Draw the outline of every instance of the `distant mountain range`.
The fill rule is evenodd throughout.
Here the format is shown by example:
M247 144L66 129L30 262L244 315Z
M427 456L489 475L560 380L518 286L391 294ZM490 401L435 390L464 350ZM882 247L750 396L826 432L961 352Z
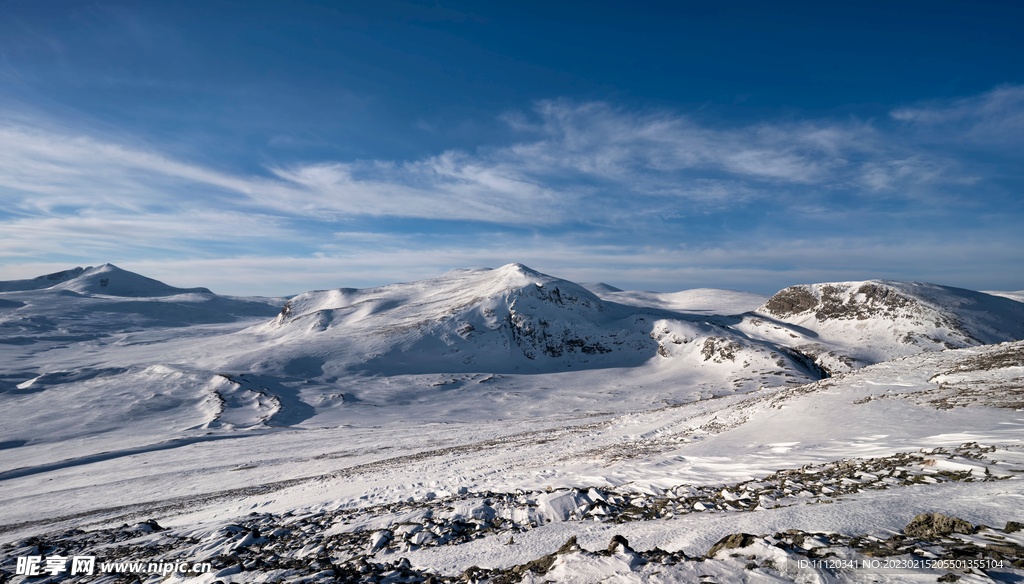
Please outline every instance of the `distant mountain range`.
M972 346L1024 338L1024 305L1007 292L1003 296L929 284L874 280L793 286L770 297L728 290L700 289L672 293L626 292L605 284L578 285L513 263L497 269L454 270L431 280L366 289L343 288L303 293L290 299L219 297L206 288L178 288L107 264L97 267L75 268L26 280L0 282L0 343L29 342L32 334L68 332L97 312L105 315L94 334L144 326L184 326L276 315L274 319L232 334L248 338L249 350L232 355L230 366L243 369L259 363L261 370L320 375L327 369L337 376L347 371L524 373L635 366L664 359L674 367L715 366L726 374L768 384L781 373L802 381L924 351Z
M539 273L517 263L496 269L456 270L431 280L362 290L344 289L304 293L290 300L275 320L250 331L258 343L273 343L281 360L320 351L327 366L413 372L439 371L542 372L573 369L635 366L661 358L678 367L716 366L732 375L756 378L763 384L780 371L800 378L821 376L924 351L966 347L1024 338L1024 303L979 292L930 284L877 281L819 284L786 288L770 298L742 292L704 289L667 294L626 292L601 284L587 287Z

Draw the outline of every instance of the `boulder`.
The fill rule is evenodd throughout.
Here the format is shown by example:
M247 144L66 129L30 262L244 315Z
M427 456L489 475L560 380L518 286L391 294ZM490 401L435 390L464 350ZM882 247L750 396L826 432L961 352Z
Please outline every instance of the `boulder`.
M720 551L727 549L735 549L747 547L751 545L757 540L757 536L745 533L735 533L727 536L719 540L708 552L704 558L712 558Z
M905 527L904 533L909 536L925 539L933 539L954 533L971 534L975 532L974 526L965 520L944 515L940 513L925 513L917 516Z

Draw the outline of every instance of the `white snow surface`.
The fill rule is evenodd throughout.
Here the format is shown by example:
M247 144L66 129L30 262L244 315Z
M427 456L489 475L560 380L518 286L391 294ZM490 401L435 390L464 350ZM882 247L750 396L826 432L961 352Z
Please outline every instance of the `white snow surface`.
M994 296L998 296L1024 303L1024 290L1019 291L985 291L986 294L989 294Z
M604 300L640 307L653 307L689 313L713 315L731 315L754 311L770 298L765 295L724 289L702 288L669 293L629 291L624 291L602 283L582 285Z
M749 293L704 289L667 294L618 291L606 285L581 286L513 264L496 269L455 270L432 280L374 288L307 292L290 299L221 297L203 288L180 289L107 265L0 284L0 544L55 530L110 526L137 512L183 533L216 528L254 511L303 514L479 492L534 493L536 528L516 536L516 546L492 536L453 546L416 545L404 554L414 567L456 576L470 566L509 567L551 553L574 534L584 549L603 549L612 535L625 535L634 549L682 550L696 556L730 533L766 534L791 529L889 537L921 512L940 512L990 526L1024 520L1024 485L1010 469L1024 470L1024 336L1024 305L1009 298L928 284L881 281L818 284L782 291L789 304ZM713 510L665 519L618 524L573 520L583 500L572 493L596 487L651 494L702 485L730 486L791 468L968 444L998 446L987 466L1012 478L997 482L950 482L865 491L825 504L803 504L798 493L778 507L744 514ZM658 577L623 553L603 558L563 555L547 578L558 581L692 581L708 571L685 565ZM382 517L352 529L390 530L392 518ZM717 578L749 576L726 561ZM960 459L941 463L958 472L972 467ZM376 555L393 554L381 539Z

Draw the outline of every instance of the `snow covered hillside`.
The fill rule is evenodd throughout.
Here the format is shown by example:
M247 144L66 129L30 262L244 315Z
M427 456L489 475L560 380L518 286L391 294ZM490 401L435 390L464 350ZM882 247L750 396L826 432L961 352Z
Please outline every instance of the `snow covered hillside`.
M837 372L920 352L997 343L1024 337L1024 304L1010 299L979 292L924 283L875 280L796 286L780 291L755 311L755 316L746 318L739 328L750 335L768 339L778 339L811 358L828 371Z
M159 297L192 293L203 294L213 294L206 288L181 289L170 286L158 281L119 268L111 264L105 264L98 267L76 268L42 276L29 280L0 282L0 292L49 289L70 291L80 294L86 294L131 297Z
M670 293L624 291L602 283L582 285L604 300L640 307L653 307L680 312L713 315L733 315L755 310L770 298L765 295L721 289L713 289L703 288Z
M924 568L897 575L800 567L809 557L1005 559L1003 568L954 573L968 582L1024 577L1024 541L1012 522L1024 522L1024 305L1009 298L928 284L873 281L793 286L771 297L707 289L671 293L625 292L606 285L579 285L514 264L495 269L454 270L431 280L373 288L307 292L288 299L222 297L202 288L176 288L107 264L0 285L0 581L26 581L14 573L16 556L92 553L105 558L212 562L211 574L142 576L146 582L483 581L497 582L592 581L781 581L933 581L947 572Z
M151 327L177 327L205 323L232 322L241 318L270 316L276 312L286 299L268 298L239 298L219 296L204 288L176 288L163 283L119 268L109 263L99 267L75 268L27 280L0 282L0 342L10 344L43 342L61 336L92 336Z
M1024 290L1020 291L985 291L985 293L990 295L1003 297L1020 302L1024 302Z
M659 367L666 374L696 374L721 387L753 389L760 384L779 382L778 376L801 381L818 379L819 372L770 343L750 338L701 314L626 305L603 300L579 285L536 272L516 263L497 269L455 270L433 280L361 290L343 289L305 293L289 300L275 320L238 334L250 336L251 351L225 362L222 367L300 373L309 378L340 377L353 371L389 374L458 373L504 374L549 373L588 369Z

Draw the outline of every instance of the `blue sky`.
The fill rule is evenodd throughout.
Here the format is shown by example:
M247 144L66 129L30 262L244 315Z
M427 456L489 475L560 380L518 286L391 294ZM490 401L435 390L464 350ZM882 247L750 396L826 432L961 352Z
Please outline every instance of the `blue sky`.
M1020 3L859 3L846 5L739 3L515 3L514 7L480 3L42 2L0 1L0 279L24 278L68 267L108 262L181 286L207 286L223 294L290 294L316 288L375 285L431 277L453 268L521 263L571 280L662 291L711 286L770 293L791 284L875 278L928 281L977 289L1024 290L1024 44L1019 41Z

